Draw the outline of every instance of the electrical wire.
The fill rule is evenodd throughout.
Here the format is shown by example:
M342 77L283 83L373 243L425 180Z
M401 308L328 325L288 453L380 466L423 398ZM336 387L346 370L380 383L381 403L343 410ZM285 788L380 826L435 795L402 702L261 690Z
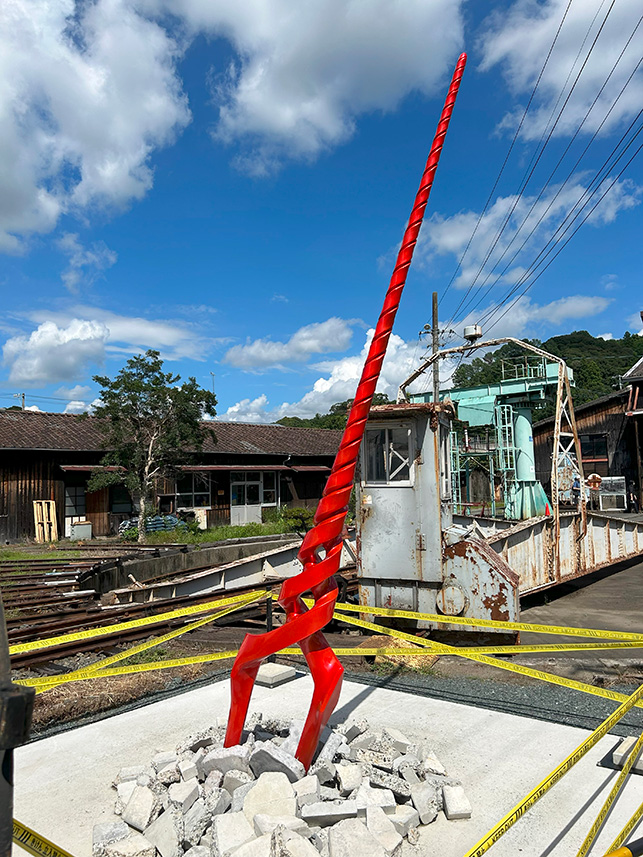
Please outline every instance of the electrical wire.
M443 293L438 302L439 305L446 295L454 281L470 248L472 242L476 234L489 205L512 152L532 103L552 53L557 41L573 0L569 0L566 7L553 40L539 74L508 150L483 208L479 216L472 233L453 273Z
M634 76L643 62L643 56L638 62L583 150L576 160L537 221L519 247L496 278L478 298L474 304L467 309L469 313L473 312L486 298L513 263L547 215L576 170L578 166L614 109ZM642 15L607 77L549 176L543 185L513 237L481 285L481 290L493 275L494 268L500 263L516 240L544 193L561 163L589 116L612 76L643 20Z
M465 294L452 315L465 311L467 300L467 296L471 294L473 288L505 230L514 212L546 149L591 56L617 0L612 1L605 15L576 76L552 125L552 120L578 60L596 20L606 1L602 1L588 29L553 108L538 145L525 172L517 193L509 210L496 234L489 248Z
M517 297L493 323L488 329L488 331L492 330L499 322L518 302L550 266L564 248L587 220L616 183L643 148L642 142L629 160L625 165L621 171L602 194L571 234L549 261ZM636 137L643 129L643 124L637 132Z

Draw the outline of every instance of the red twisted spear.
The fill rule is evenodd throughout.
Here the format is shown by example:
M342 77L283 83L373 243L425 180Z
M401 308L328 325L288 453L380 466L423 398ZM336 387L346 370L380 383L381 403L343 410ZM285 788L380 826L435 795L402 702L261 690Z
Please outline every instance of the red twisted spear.
M304 568L300 575L284 581L278 601L286 613L285 625L261 635L245 635L231 672L231 706L224 746L239 744L256 675L262 660L283 648L299 643L308 664L314 681L313 698L297 750L297 757L307 769L314 755L320 734L336 705L340 693L343 668L321 632L333 615L337 592L334 576L338 570L342 545L342 532L354 479L357 457L393 324L419 232L466 61L464 52L458 60L386 296L335 461L316 512L313 528L306 534L298 555ZM302 601L302 595L310 589L316 604L309 610Z

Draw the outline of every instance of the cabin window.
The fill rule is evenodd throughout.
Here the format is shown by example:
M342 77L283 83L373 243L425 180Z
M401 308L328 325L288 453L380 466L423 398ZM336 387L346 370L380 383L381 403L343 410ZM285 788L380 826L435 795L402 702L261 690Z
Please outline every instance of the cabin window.
M411 443L411 429L406 426L366 429L364 444L364 451L366 482L374 484L410 483Z
M116 514L130 514L133 509L130 495L126 487L122 485L115 485L110 487L110 505L111 513Z
M581 449L581 453L583 461L607 461L608 456L607 447L607 435L603 434L594 434L590 435L580 435Z
M84 517L86 513L86 499L84 486L66 486L65 491L65 517Z
M211 506L211 490L209 474L196 472L183 475L176 480L176 508L202 508Z
M236 506L244 505L255 506L277 506L278 498L276 476L275 472L247 471L231 471L231 505Z

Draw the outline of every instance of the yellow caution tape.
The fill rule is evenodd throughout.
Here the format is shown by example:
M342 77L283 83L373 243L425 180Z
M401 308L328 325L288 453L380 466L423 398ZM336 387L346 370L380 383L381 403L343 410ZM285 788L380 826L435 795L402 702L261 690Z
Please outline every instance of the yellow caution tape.
M641 804L623 828L609 848L606 857L617 857L611 854L621 847L630 834L636 827L643 816L643 802Z
M643 694L643 684L633 693L559 765L521 801L508 813L471 849L463 857L480 857L496 842L545 794L588 752L599 742L640 699Z
M10 654L16 654L53 647L80 640L90 639L152 624L156 624L185 616L189 616L214 610L238 601L245 596L238 595L231 597L175 610L138 619L81 631L66 634L46 639L17 644L9 647ZM255 591L253 595L267 595L267 591Z
M133 646L121 652L96 662L85 669L98 672L112 664L128 658L143 651L148 650L199 628L239 609L263 597L263 593L252 593L243 596L239 602L213 614L148 641ZM72 678L75 673L67 673L66 678Z
M58 846L15 819L13 821L13 842L19 845L35 857L73 857L67 851Z
M626 640L639 641L643 643L643 633L625 632L600 629L592 629L508 621L492 620L423 613L411 611L351 604L346 602L337 602L334 609L349 612L356 612L368 615L386 616L396 618L407 618L444 624L477 627L486 627L498 630L514 630L538 633Z
M473 654L468 647L455 647L429 640L389 628L385 628L387 635L402 639L431 650L435 653L460 656L501 669L554 684L559 686L566 687L618 702L628 699L626 695L603 688L595 687L591 685L543 671L480 654ZM336 613L333 618L346 623L382 633L382 626L349 616ZM643 707L643 703L638 706Z
M643 733L635 744L627 758L619 775L578 852L576 857L586 857L587 853L594 842L610 811L614 802L618 796L625 783L631 769L637 760L643 748Z

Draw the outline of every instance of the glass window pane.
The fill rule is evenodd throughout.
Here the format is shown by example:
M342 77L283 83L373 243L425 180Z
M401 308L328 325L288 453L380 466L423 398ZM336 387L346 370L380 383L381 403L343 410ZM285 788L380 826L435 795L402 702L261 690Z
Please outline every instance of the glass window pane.
M365 444L366 474L366 482L386 482L385 453L386 434L385 430L380 430L372 429L366 431Z
M245 482L246 476L245 472L241 471L231 471L231 482Z
M194 494L194 507L204 507L210 505L210 494Z
M176 481L176 493L181 494L185 494L192 493L192 474L189 474L178 477Z
M263 495L263 504L276 504L276 494L275 490L264 490Z
M389 457L389 481L408 481L410 472L409 430L405 428L394 428L388 430L388 435L389 447L388 451Z
M581 450L581 454L583 458L589 458L593 457L593 445L588 435L580 435Z
M245 485L236 485L232 484L231 487L231 505L245 505Z
M594 457L599 458L607 458L607 441L606 436L596 436L594 439Z
M177 496L177 507L182 508L187 508L193 505L193 494L182 494Z
M260 505L260 483L249 483L246 487L246 505Z
M265 472L263 475L263 481L264 489L274 489L275 485L275 472Z

